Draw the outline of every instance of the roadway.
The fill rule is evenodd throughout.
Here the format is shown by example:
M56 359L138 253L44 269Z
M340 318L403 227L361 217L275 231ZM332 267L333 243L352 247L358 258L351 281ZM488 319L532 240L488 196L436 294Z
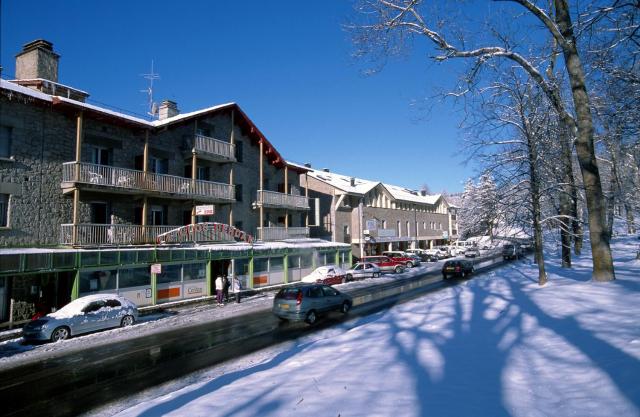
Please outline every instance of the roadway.
M443 281L439 270L421 275L401 278L369 287L347 291L354 297L354 307L348 315L332 314L311 327L301 323L282 323L266 310L234 316L223 320L172 329L137 338L72 352L0 371L0 393L4 416L25 415L44 415L55 416L76 415L108 402L140 391L150 387L255 351L276 344L295 339L305 334L329 327L346 320L371 314L411 298L417 297L449 285L455 285L457 280ZM478 263L477 272L499 265L503 262L486 261Z

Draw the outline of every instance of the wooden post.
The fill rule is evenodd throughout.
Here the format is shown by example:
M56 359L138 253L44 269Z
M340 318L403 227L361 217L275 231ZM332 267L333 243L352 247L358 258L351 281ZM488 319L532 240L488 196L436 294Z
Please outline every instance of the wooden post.
M195 190L196 181L197 177L197 156L195 152L193 152L192 155L192 169L191 190ZM191 224L195 224L196 222L195 205L195 201L192 201L191 222Z
M192 169L191 176L192 174L191 183L191 189L193 193L195 191L197 175L197 155L194 147L192 150ZM196 223L195 206L195 201L192 201L191 220L192 225ZM194 141L198 131L197 120L195 120L194 125Z
M308 188L308 174L309 173L305 172L305 197L307 200L307 204L308 202L309 197ZM306 213L305 225L308 229L309 225L309 210L307 210Z
M147 180L148 165L149 143L149 132L147 129L145 132L145 138L143 154L143 180L145 184ZM143 230L147 227L148 204L148 200L147 196L144 196L143 199L142 222Z
M231 122L230 141L232 152L234 153L233 157L235 157L235 133L234 135L235 127L235 123L234 118L235 112L233 109L231 112ZM234 170L233 159L230 167L229 180L229 184L234 187ZM228 224L233 227L233 209L234 205L230 203L229 215L229 219ZM235 200L235 195L233 197Z
M76 139L75 160L75 182L80 182L80 166L82 150L83 132L83 112L80 112L77 117ZM80 192L77 183L74 188L73 203L73 222L72 241L72 245L77 245L78 241L79 208Z
M264 148L264 144L262 139L260 139L259 146L260 159L259 160L259 187L261 191L259 198L264 195L263 185L264 187L263 175L264 177L264 164L263 160L264 158L263 154ZM263 228L264 226L263 218L264 220L264 212L263 201L259 201L259 222L260 240L263 240L264 234Z
M285 165L284 172L284 191L285 195L289 195L288 187L289 189L288 182L288 167L289 166ZM285 209L285 231L287 231L289 226L288 221L288 209Z

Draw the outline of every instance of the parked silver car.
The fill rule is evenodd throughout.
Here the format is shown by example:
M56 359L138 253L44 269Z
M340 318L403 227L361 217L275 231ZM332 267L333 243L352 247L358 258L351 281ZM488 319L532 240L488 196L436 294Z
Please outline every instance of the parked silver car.
M467 247L465 251L465 257L474 257L472 258L478 257L480 256L480 252L477 246L473 246L471 247Z
M30 322L23 329L23 339L30 341L44 341L49 340L53 342L66 339L71 336L120 326L124 327L133 325L138 318L138 312L135 304L123 297L116 294L95 294L76 299L59 310Z
M353 303L351 296L341 292L330 286L319 284L310 284L308 285L284 288L279 291L274 298L272 313L282 320L301 321L303 320L309 324L314 324L319 316L323 315L331 311L339 311L345 314L349 311Z
M351 281L355 279L362 279L372 277L374 278L379 277L381 272L379 267L373 263L359 263L361 262L355 264L352 268L346 271L346 277L347 281Z

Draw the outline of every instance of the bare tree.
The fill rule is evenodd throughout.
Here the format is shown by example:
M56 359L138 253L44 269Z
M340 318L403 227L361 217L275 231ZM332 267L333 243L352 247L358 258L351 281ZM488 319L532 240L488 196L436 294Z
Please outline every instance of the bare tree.
M548 13L529 0L505 0L522 6L529 16L540 22L548 35L554 40L557 52L563 55L565 72L569 81L575 118L570 112L561 98L560 87L546 78L540 68L542 64L526 57L518 51L507 36L492 28L499 45L468 47L473 38L445 34L448 25L454 24L442 16L426 14L421 0L365 0L359 9L367 21L356 31L355 41L357 45L365 45L365 52L389 53L397 49L404 40L418 37L431 43L439 53L433 59L440 62L458 58L473 59L475 64L469 79L489 60L506 59L522 67L543 92L558 114L562 122L575 136L575 148L582 175L588 211L588 220L593 261L593 280L606 281L615 279L613 263L606 226L603 191L594 148L594 130L588 91L585 82L585 73L578 48L567 0L553 0L553 6ZM487 36L477 36L481 41ZM459 46L452 43L453 38Z

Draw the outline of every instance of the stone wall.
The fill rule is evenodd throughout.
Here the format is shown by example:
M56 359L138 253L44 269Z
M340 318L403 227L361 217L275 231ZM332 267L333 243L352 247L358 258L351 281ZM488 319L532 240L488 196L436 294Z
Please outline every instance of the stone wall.
M0 246L52 245L57 244L60 231L59 225L71 220L72 207L70 199L64 196L60 187L62 179L62 163L74 160L75 128L75 118L54 111L47 105L42 105L29 99L25 99L18 95L12 95L10 99L3 93L0 97L0 106L2 113L0 124L11 129L11 148L12 160L0 159L0 193L11 194L9 208L9 228L0 228Z

